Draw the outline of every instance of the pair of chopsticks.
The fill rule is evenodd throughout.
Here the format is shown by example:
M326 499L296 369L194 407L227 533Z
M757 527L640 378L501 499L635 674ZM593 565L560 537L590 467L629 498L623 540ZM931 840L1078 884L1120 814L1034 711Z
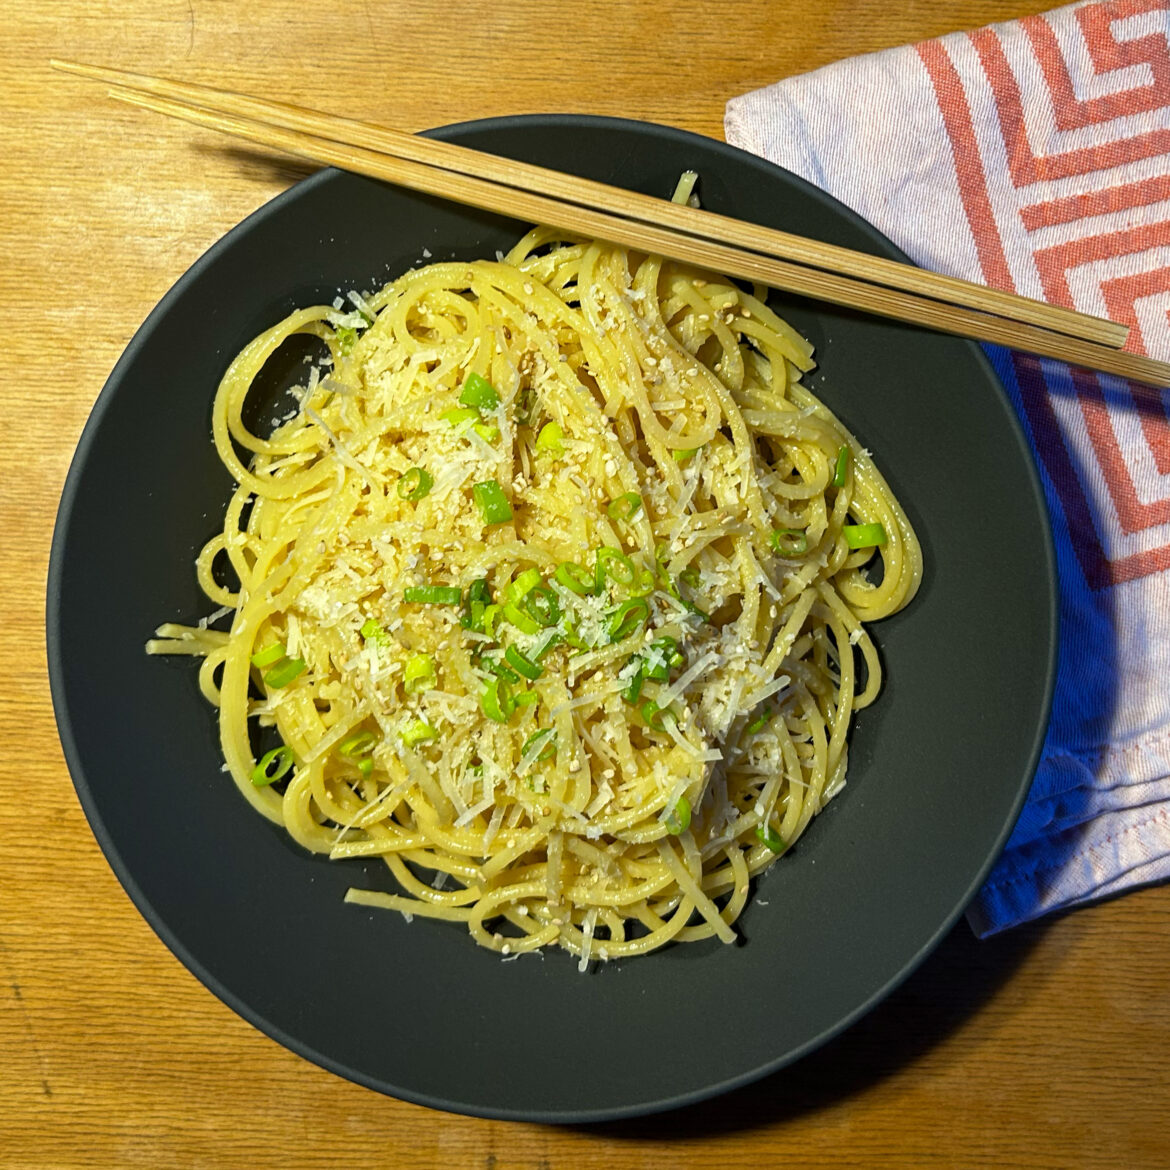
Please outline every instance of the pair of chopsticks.
M1170 387L1170 365L1120 350L1129 330L1112 322L832 245L455 145L420 137L373 124L205 86L95 66L53 60L54 68L110 84L112 97L245 140L432 195L666 257L824 301L1128 378L1151 386Z

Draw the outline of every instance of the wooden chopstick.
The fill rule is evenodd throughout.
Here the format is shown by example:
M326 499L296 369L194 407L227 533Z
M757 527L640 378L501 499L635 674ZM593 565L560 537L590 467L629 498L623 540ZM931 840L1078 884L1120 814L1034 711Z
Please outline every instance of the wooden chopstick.
M705 268L885 316L1115 374L1152 386L1170 386L1170 365L1036 327L749 252L486 180L343 142L347 123L310 112L312 118L324 118L338 137L331 139L274 126L256 117L224 115L203 105L157 97L120 87L110 96L253 142L452 200L692 263ZM200 91L200 103L218 102L222 93ZM258 99L227 95L230 99L268 107Z
M53 67L121 87L265 122L270 125L479 178L657 226L667 227L703 238L1021 322L1117 348L1124 345L1129 329L1117 323L870 255L536 166L365 122L210 87L90 65L53 61Z

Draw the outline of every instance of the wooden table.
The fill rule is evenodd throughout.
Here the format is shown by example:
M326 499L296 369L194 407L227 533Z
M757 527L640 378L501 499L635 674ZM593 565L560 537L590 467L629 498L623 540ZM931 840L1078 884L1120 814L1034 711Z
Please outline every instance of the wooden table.
M0 447L0 546L3 550L0 793L0 1165L9 1167L258 1165L531 1168L769 1165L1141 1166L1170 1165L1170 888L1153 889L977 943L963 922L904 987L847 1034L803 1062L757 1085L681 1114L594 1128L552 1128L451 1116L383 1098L310 1065L253 1030L191 977L140 918L106 866L74 795L57 740L46 679L43 602L50 533L68 462L91 405L119 354L156 300L215 239L303 172L103 100L99 89L48 71L52 54L260 91L413 129L489 115L559 109L636 117L718 136L729 96L842 57L1043 9L1045 0L748 0L719 4L434 0L333 5L274 0L232 5L221 0L72 0L36 5L0 0L0 297L5 319L4 425L10 439Z

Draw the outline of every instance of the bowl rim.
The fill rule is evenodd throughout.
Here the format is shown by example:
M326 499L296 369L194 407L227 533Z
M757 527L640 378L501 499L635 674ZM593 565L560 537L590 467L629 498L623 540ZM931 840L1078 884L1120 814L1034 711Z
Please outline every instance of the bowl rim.
M65 700L65 666L61 634L60 599L67 523L81 486L82 471L123 378L158 323L185 292L243 234L317 186L332 182L343 172L328 166L297 182L266 201L219 238L184 271L146 316L114 365L92 407L72 457L54 521L45 593L47 666L54 714L67 766L92 833L124 891L159 939L208 990L254 1027L289 1050L332 1073L380 1093L438 1110L488 1119L560 1124L593 1123L639 1117L685 1107L746 1086L782 1069L828 1043L877 1006L914 973L966 910L1008 841L1036 773L1050 720L1058 667L1059 591L1053 528L1037 466L1022 423L1010 401L1005 412L1023 451L1028 452L1027 472L1035 505L1043 519L1044 542L1037 552L1048 588L1047 660L1043 663L1044 693L1022 782L991 851L968 883L958 903L894 975L846 1015L799 1046L753 1068L684 1093L621 1107L537 1110L482 1106L383 1082L323 1053L283 1030L234 993L200 963L159 914L136 881L101 818ZM634 119L575 113L531 113L466 120L426 130L424 136L458 141L465 132L540 127L638 130L684 145L699 139L707 149L733 157L748 156L755 164L780 172L816 201L880 238L891 252L909 264L907 255L864 218L800 176L727 143L675 127ZM974 362L1006 399L1004 386L980 344L962 340Z

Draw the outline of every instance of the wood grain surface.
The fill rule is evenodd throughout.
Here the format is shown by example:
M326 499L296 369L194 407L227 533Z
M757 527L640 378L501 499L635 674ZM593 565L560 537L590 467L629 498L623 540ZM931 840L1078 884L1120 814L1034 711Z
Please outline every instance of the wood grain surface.
M216 83L416 129L489 115L554 110L626 115L720 136L723 105L732 95L836 59L1046 8L1039 0L842 0L553 4L527 0L312 4L290 0L162 0L29 3L0 1L0 299L6 329L0 481L0 628L4 653L0 708L0 1166L340 1166L530 1168L905 1165L1056 1167L1170 1165L1170 888L1152 889L977 943L962 922L903 988L847 1033L803 1062L754 1086L678 1114L607 1126L559 1128L462 1118L386 1099L312 1066L253 1030L191 977L141 919L105 864L75 797L59 746L46 682L43 594L55 508L74 447L99 388L140 322L176 278L227 229L305 173L300 167L104 101L99 88L49 72L52 54Z

